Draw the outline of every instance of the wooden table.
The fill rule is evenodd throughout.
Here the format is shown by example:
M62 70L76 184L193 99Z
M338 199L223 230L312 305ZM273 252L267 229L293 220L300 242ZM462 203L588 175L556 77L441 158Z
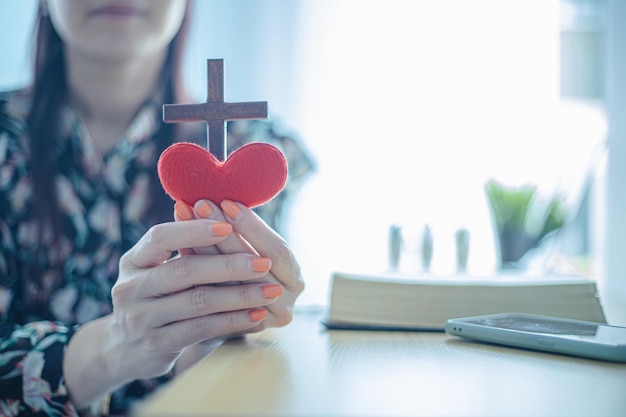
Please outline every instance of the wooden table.
M321 326L319 314L299 313L288 327L270 330L226 343L150 398L136 410L140 417L165 416L388 416L568 416L626 416L626 365L502 347L467 341L440 333L418 332L330 331Z

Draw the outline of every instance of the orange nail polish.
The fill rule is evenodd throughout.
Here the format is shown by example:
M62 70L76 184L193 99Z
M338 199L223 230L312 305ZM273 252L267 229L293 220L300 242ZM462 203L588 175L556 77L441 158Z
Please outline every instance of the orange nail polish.
M271 261L269 258L257 257L259 258L254 258L251 260L252 268L254 272L267 272L270 270L271 266Z
M283 287L279 284L270 284L272 285L268 285L261 287L264 298L275 298L283 294Z
M232 227L233 226L228 223L222 222L218 222L220 223L214 223L210 225L211 232L213 236L224 236L229 235L232 231Z
M233 202L229 200L224 200L221 204L222 209L223 209L227 216L231 218L232 219L236 219L240 213L240 208Z
M249 312L249 314L250 320L255 322L260 321L264 319L268 316L268 311L265 309L257 309Z
M209 218L213 212L211 205L206 201L204 200L195 205L195 209L199 216L205 219Z
M190 220L195 218L194 214L192 209L184 203L183 202L179 202L177 201L174 206L175 211L182 220Z

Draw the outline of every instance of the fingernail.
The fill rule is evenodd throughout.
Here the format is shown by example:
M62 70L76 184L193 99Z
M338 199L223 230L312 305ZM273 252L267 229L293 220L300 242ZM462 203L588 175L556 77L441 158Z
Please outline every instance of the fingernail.
M223 222L220 222L216 223L212 223L210 226L210 230L212 235L215 236L224 236L229 235L232 231L232 227L233 226L228 223Z
M210 204L205 200L201 200L196 203L194 207L196 211L201 218L208 219L211 215L213 212L213 210Z
M257 258L253 258L251 262L253 271L256 272L267 272L270 270L271 266L271 261L269 258L259 257Z
M256 321L260 321L264 319L268 316L268 311L265 309L257 309L249 312L249 314L250 320L256 322Z
M195 218L192 208L186 205L185 203L177 201L174 206L175 211L182 220L190 220Z
M283 294L283 287L279 284L270 284L272 285L268 285L261 287L264 298L275 298Z
M241 211L239 207L233 202L229 200L226 200L222 201L221 206L226 215L232 219L236 219L240 212Z

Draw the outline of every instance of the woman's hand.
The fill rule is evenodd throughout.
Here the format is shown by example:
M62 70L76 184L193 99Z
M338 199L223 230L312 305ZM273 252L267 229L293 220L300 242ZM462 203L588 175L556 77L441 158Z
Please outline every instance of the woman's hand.
M254 326L237 333L259 331L269 327L278 327L286 325L293 319L293 307L296 299L304 289L304 282L302 278L300 266L288 244L258 216L251 210L241 204L227 200L223 201L220 207L207 200L200 200L192 208L182 203L175 203L175 217L176 221L195 219L211 219L217 221L226 221L233 226L235 232L214 246L196 246L185 251L184 255L191 254L202 255L213 254L243 254L258 255L271 260L271 268L269 273L254 282L264 282L270 284L280 284L284 289L283 295L274 303L266 307L269 312L268 318Z
M265 308L276 302L283 288L270 279L263 280L272 266L269 258L250 253L213 254L171 257L180 248L211 247L232 239L232 224L213 220L200 219L195 221L166 223L152 227L121 259L119 277L112 291L113 313L80 329L72 339L64 360L68 389L77 405L86 404L119 385L137 379L160 376L168 372L186 347L207 339L243 332L259 325L268 315ZM214 285L235 282L241 285Z

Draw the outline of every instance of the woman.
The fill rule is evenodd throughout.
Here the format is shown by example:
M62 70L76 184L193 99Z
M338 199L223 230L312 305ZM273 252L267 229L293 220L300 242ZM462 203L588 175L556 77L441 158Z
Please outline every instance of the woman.
M198 202L193 208L176 203L175 220L170 222L172 203L159 185L156 173L156 159L178 134L173 126L160 123L161 104L185 101L180 84L180 60L189 6L185 0L48 0L40 4L34 82L30 89L0 95L0 311L2 318L0 346L0 415L124 414L133 401L202 357L222 338L286 324L291 320L293 303L303 288L299 265L285 241L254 213L236 202Z

